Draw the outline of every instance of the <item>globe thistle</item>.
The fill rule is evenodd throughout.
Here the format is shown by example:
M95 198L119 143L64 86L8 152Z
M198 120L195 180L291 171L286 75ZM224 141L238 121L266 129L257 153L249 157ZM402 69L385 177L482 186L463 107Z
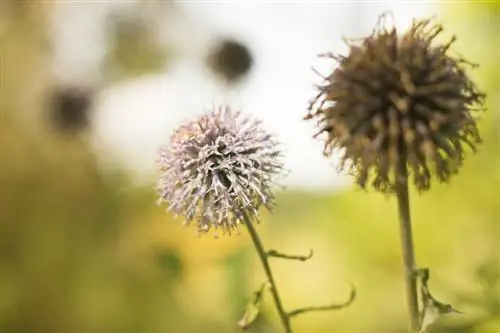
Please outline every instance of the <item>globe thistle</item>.
M226 39L219 43L212 53L211 52L208 58L208 64L211 69L229 84L233 84L238 82L249 73L254 64L254 59L248 47L241 42L231 39Z
M87 128L89 124L90 113L92 106L92 93L91 89L79 87L66 87L61 89L56 90L50 97L51 121L57 126L59 130L67 132L75 132Z
M411 175L414 185L420 190L429 190L432 176L445 183L462 165L465 145L474 150L481 140L473 113L482 109L484 96L476 87L466 72L466 66L476 66L459 57L451 56L449 50L455 38L447 43L439 43L434 40L443 31L443 27L428 20L414 21L410 29L401 34L395 27L388 28L379 23L371 35L358 41L347 41L349 51L347 56L328 54L324 56L334 59L339 64L330 76L324 77L324 84L319 86L319 93L311 103L306 119L318 119L319 128L317 134L326 133L324 153L329 157L334 149L339 149L341 156L340 169L349 171L355 177L357 184L363 188L371 186L380 191L393 191L397 180Z
M157 163L161 174L158 186L159 204L166 202L170 211L185 217L185 226L195 220L199 231L205 232L212 230L230 234L235 231L245 217L252 221L258 221L258 209L262 206L271 211L274 201L272 187L274 183L274 177L283 174L284 170L277 141L274 136L263 129L260 121L252 119L232 110L226 105L218 107L194 121L186 123L173 133L170 144L160 148Z

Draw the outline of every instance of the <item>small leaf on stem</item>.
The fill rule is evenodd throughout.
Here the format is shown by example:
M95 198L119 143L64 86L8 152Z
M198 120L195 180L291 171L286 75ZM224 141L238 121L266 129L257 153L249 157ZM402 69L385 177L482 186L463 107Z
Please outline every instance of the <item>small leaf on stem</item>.
M259 314L260 310L260 306L263 294L265 289L268 284L268 282L263 283L259 289L253 293L253 297L249 301L246 306L246 308L242 319L238 322L238 326L244 330L248 329L251 325L257 318Z
M428 287L428 281L430 277L429 269L418 269L415 273L419 279L421 284L420 288L422 304L422 310L420 316L420 333L425 332L427 328L443 315L451 313L456 313L461 314L463 313L455 309L449 304L445 304L435 299L431 294Z

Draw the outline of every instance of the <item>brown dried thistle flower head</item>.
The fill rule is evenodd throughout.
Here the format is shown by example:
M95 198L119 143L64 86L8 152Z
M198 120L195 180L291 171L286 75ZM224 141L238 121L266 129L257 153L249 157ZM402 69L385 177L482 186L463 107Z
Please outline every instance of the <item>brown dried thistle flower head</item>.
M457 172L462 163L465 143L475 152L476 144L482 142L472 113L483 109L484 94L479 91L466 73L464 65L476 66L460 58L449 55L449 49L455 38L444 45L434 41L444 28L429 20L414 21L410 29L402 34L393 27L387 29L380 21L373 33L360 41L346 41L350 51L347 56L325 55L338 63L337 67L319 88L319 93L310 105L306 119L317 118L320 129L316 135L327 133L324 152L328 157L335 148L341 151L340 170L346 169L355 176L356 181L363 189L371 185L378 191L393 191L397 179L410 175L419 191L429 189L433 172L439 181L444 182Z
M158 184L159 204L166 202L170 211L185 217L185 226L195 219L199 231L219 230L230 235L242 221L244 215L252 221L257 221L258 210L262 205L270 211L274 203L272 188L275 176L283 175L284 171L277 140L262 128L261 122L233 111L227 106L223 105L214 109L194 121L184 124L173 133L169 144L160 148L157 163L161 173Z

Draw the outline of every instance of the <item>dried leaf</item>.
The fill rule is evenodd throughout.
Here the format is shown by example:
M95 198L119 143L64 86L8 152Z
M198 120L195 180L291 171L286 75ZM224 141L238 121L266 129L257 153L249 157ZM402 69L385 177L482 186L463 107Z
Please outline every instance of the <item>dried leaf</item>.
M431 325L443 315L453 313L463 313L453 308L451 304L445 304L439 301L432 296L428 287L428 281L430 277L430 273L428 269L421 269L417 271L417 276L419 279L421 284L420 289L423 308L422 307L420 322L420 333L424 333L429 326Z

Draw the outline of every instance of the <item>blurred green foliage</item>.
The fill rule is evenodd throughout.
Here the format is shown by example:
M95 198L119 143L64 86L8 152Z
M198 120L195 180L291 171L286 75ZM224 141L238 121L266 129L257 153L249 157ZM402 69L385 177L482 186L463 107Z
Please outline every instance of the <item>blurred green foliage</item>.
M157 44L151 31L142 22L131 20L116 20L108 27L108 33L110 41L110 45L104 66L104 74L111 80L124 80L135 76L162 71L165 67L171 50L166 50Z
M20 114L42 114L44 87L33 78L46 77L48 50L43 27L50 12L50 2L28 2L17 12L5 13L6 3L0 3L0 41L2 56L0 99L2 117L0 136L0 333L157 333L240 332L237 324L253 291L261 286L263 275L247 235L220 238L198 237L193 229L185 229L155 205L154 191L150 188L129 190L125 176L100 173L83 137L62 137L44 130L34 132L22 122L14 121ZM277 211L272 216L266 215L259 229L266 245L280 251L305 254L313 247L315 256L304 263L275 259L272 263L286 306L290 308L344 301L348 294L350 280L356 284L359 296L352 307L341 311L310 314L292 320L297 332L319 333L324 332L405 332L407 326L395 199L351 189L334 194L308 193L291 189L279 194ZM499 4L472 3L444 7L446 29L459 35L457 49L468 58L483 65L474 74L488 94L489 111L481 125L486 140L478 155L469 155L461 174L448 185L436 185L425 197L412 193L412 206L417 262L432 271L430 285L436 297L451 304L468 315L444 317L431 332L454 333L492 333L500 331L500 209L495 191L500 187L500 156L496 136L500 69L496 57L500 42L495 32L500 24ZM269 295L264 295L262 314L250 332L277 332L279 325ZM50 87L50 79L42 82Z

